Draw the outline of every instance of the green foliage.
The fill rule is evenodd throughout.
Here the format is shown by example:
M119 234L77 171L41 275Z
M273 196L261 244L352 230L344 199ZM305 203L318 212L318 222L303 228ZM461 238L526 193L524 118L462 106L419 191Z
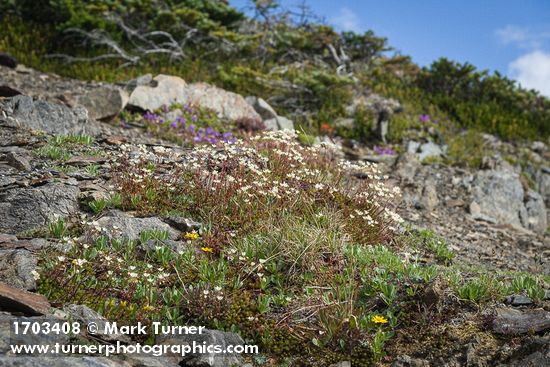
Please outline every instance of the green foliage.
M510 139L519 137L532 138L539 136L548 136L550 132L547 122L550 117L550 102L535 92L522 89L517 86L515 82L501 75L497 72L491 75L486 71L477 71L475 67L467 63L462 64L442 58L432 64L430 68L424 70L415 82L426 94L430 101L446 112L462 127L477 127L491 133L497 134L503 138Z

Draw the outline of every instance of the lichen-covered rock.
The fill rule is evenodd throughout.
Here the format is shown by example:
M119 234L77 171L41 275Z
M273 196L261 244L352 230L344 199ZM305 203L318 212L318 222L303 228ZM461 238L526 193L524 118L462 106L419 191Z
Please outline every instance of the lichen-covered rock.
M80 191L77 186L56 182L51 182L42 186L27 188L14 188L0 194L0 232L13 234L33 230L50 223L60 217L66 217L78 212L78 198Z
M32 273L36 271L37 261L32 253L24 249L9 249L7 250L0 250L0 280L13 287L26 290L34 290L36 287L36 281Z
M85 108L78 106L72 109L64 105L52 103L41 100L34 100L30 96L19 95L0 102L0 108L4 110L7 115L11 117L11 125L20 126L43 131L54 134L76 134L87 133L88 114Z

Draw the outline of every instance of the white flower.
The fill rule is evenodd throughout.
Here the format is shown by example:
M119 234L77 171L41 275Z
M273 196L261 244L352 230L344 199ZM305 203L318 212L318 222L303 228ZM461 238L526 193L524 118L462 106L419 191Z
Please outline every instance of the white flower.
M59 262L64 262L65 261L65 257L63 256L58 256L57 258Z
M138 274L134 272L131 272L127 274L132 278L137 278L138 276Z
M35 270L31 271L31 273L34 279L37 280L40 278L40 274Z

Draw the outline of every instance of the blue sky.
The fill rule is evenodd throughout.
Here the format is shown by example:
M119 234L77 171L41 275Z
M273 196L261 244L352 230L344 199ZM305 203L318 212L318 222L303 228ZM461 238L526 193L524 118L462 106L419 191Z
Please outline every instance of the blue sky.
M442 56L462 62L469 62L481 69L496 70L520 82L523 86L536 89L550 97L550 0L371 0L305 0L313 11L340 30L351 30L360 32L372 29L377 34L388 38L389 44L421 65L428 65L433 61ZM251 4L251 0L229 0L230 4L240 9L244 9ZM302 0L279 0L283 6L293 8Z

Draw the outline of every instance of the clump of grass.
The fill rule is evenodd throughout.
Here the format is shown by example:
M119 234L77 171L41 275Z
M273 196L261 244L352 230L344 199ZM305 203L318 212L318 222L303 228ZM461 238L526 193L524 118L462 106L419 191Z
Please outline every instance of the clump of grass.
M461 134L458 134L451 138L448 145L447 160L450 164L475 168L479 168L483 157L489 153L485 145L485 141L480 132L470 129Z
M94 141L93 137L86 135L55 135L49 139L47 144L37 149L36 152L39 156L47 158L51 160L64 162L69 159L72 155L74 149L92 145Z

